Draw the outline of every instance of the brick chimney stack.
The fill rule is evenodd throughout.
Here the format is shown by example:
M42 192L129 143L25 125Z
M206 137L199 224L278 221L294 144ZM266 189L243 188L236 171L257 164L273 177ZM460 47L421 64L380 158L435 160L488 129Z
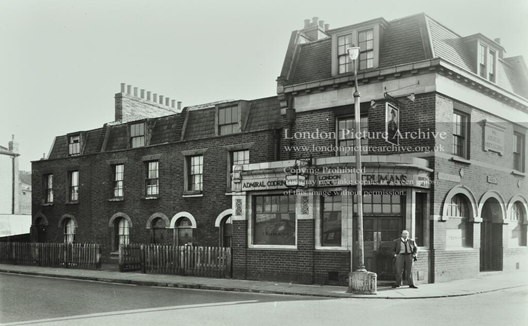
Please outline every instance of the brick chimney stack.
M309 18L304 20L304 27L301 31L308 39L310 41L316 41L320 39L326 38L329 36L326 32L329 28L329 24L325 24L323 20L321 20L317 17L313 17L311 22Z
M9 151L10 151L16 154L19 154L19 144L16 140L15 142L15 135L12 135L12 139L13 140L9 141L8 146Z

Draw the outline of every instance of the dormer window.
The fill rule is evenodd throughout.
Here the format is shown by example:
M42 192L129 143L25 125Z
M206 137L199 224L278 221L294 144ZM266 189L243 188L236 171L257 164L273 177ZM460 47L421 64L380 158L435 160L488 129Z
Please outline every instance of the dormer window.
M68 145L69 155L72 156L79 155L80 153L80 135L74 135L68 137Z
M497 78L496 77L496 69L497 51L482 43L479 43L478 49L478 72L479 76L490 81L495 83Z
M359 70L369 69L374 67L374 33L373 29L367 29L369 30L360 31L358 34L359 45L360 49L359 64Z
M239 113L238 106L232 106L234 107L220 108L218 110L218 115L219 135L226 135L236 133L239 131L238 122Z
M339 74L347 73L354 71L352 64L352 62L349 58L347 53L347 49L352 46L352 34L347 34L338 37L338 56L339 70Z
M130 125L130 137L131 147L134 148L141 147L145 146L145 123L136 123L138 124L134 124Z

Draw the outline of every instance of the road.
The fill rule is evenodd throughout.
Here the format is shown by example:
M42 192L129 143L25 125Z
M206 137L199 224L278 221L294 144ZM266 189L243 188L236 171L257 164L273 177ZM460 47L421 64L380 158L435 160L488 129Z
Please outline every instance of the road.
M528 288L519 288L463 297L431 299L386 300L380 299L328 299L291 296L151 287L7 274L0 274L0 322L4 325L147 325L309 325L382 325L401 324L441 326L495 325L528 326Z

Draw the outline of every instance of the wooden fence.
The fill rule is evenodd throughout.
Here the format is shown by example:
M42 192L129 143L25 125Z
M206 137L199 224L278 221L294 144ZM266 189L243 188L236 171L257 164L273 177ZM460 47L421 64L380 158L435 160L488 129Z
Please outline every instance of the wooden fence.
M168 274L225 278L231 278L231 265L232 261L231 252L231 248L217 247L169 246L171 245L128 245L120 247L120 271L135 270L139 270L143 273L160 274Z
M96 244L90 244L76 243L72 244L56 243L22 243L8 242L6 243L0 243L0 263L4 263L20 265L28 265L48 267L76 268L85 269L100 269L100 256L101 258L100 246Z

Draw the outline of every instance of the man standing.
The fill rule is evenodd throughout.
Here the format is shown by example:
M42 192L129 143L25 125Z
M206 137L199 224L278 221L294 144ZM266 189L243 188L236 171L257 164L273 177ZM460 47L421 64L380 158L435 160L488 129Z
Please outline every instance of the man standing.
M396 282L393 286L393 288L400 287L402 282L402 273L405 268L405 277L407 280L410 288L419 288L414 285L412 270L413 262L417 255L417 247L414 240L408 238L409 234L408 230L403 230L401 234L401 238L395 239L393 247L393 253L396 260L395 264L396 266Z

